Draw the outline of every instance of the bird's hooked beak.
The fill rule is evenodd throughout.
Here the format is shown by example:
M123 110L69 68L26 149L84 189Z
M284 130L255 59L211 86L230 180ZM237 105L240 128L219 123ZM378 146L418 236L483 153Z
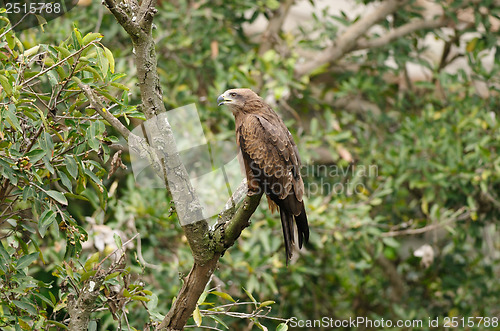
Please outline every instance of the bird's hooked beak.
M217 99L217 105L220 106L224 104L225 104L229 103L233 101L232 99L225 96L225 92L224 94L221 94Z

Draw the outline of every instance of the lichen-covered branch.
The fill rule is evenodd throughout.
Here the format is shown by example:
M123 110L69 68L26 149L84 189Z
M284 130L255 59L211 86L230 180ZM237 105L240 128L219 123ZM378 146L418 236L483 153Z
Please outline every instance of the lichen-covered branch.
M216 245L208 248L208 251L213 252L213 256L203 264L195 262L188 276L184 278L184 283L179 293L175 302L157 330L182 330L187 321L196 307L197 301L216 268L219 258L228 248L232 246L241 233L243 229L247 227L251 216L254 212L259 204L262 194L246 196L236 211L225 213L223 218L229 221L221 223L210 235L211 238L210 243Z
M91 281L88 281L80 291L78 296L72 293L68 297L68 312L70 316L70 322L67 328L72 331L84 331L88 330L88 325L90 321L90 315L95 306L95 302L99 295L101 287L104 281L106 273L100 269L97 274L93 277Z

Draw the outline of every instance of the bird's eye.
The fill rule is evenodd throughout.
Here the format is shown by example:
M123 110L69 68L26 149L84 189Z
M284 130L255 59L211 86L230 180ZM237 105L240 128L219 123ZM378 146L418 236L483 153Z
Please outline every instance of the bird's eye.
M236 95L236 93L235 92L231 92L229 95L232 97L235 97Z

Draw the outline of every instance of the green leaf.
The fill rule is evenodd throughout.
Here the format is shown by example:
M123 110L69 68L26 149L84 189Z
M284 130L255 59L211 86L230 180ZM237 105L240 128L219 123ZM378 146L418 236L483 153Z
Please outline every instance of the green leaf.
M19 121L16 115L16 109L15 105L11 104L9 104L9 105L5 112L7 122L14 128L18 131L22 131Z
M83 45L83 40L81 34L76 27L75 29L74 27L72 35L74 47L75 49L79 49L79 46Z
M32 243L36 250L40 255L40 258L43 264L47 264L46 263L44 259L43 254L36 240L33 240Z
M27 58L32 56L38 53L39 49L40 49L40 45L37 45L23 52L23 56Z
M29 324L21 317L17 317L17 321L18 325L16 325L16 331L20 328L20 329L25 330L31 330L31 328Z
M50 225L54 222L55 218L55 212L49 209L46 209L42 214L39 219L38 224L38 230L42 238L44 237L47 230Z
M64 162L69 173L74 179L76 179L78 175L78 166L73 156L67 155L66 154Z
M225 327L225 329L229 330L229 328L227 324L223 322L220 318L214 315L209 315L207 316L211 318L221 325Z
M59 60L66 58L71 55L71 53L66 47L56 46L52 46L60 53ZM69 59L68 57L68 62L71 66L73 64L74 60L71 56Z
M287 331L288 329L288 325L284 323L281 323L277 326L276 331Z
M271 274L265 273L263 273L262 276L266 282L273 292L274 293L278 293L278 289L277 288L276 282Z
M217 291L214 291L210 292L210 293L220 297L227 300L234 302L236 302L229 294L222 292Z
M262 302L259 306L259 308L261 308L271 305L275 303L275 301L270 300Z
M89 270L91 270L94 266L94 265L98 263L100 257L100 253L98 252L96 252L87 260L84 266L84 269L88 271Z
M112 74L114 73L115 69L115 62L114 57L111 51L107 48L103 46L103 47L105 54L106 57L109 63L110 70Z
M254 304L257 304L257 302L251 293L244 288L243 289L244 291Z
M112 82L111 85L125 91L129 91L131 89L125 85L120 83L114 82ZM127 103L126 101L125 103Z
M257 318L251 318L251 319L257 327L260 327L258 328L264 331L268 331L268 328L260 323Z
M41 149L34 149L24 155L28 157L29 157L31 163L35 164L38 161L44 156L46 155L46 151L45 151Z
M53 190L49 190L45 192L52 198L58 202L63 205L67 205L68 203L66 198L63 193Z
M54 308L54 304L50 299L39 293L33 293L34 295L47 304L51 307Z
M202 316L198 306L197 305L193 313L193 318L197 326L200 327L202 323Z
M24 302L18 300L14 300L11 302L19 308L30 313L31 314L36 315L37 313L37 312L34 306L30 303Z
M102 186L102 182L101 181L96 175L96 174L89 169L85 168L84 171L84 173L92 179L98 186Z
M147 306L148 310L152 311L153 310L157 307L158 302L158 298L156 294L152 293L150 297L150 301L147 304Z
M9 98L12 94L12 87L8 79L8 78L3 75L0 74L0 83L3 89L6 93Z
M82 45L85 46L92 42L93 41L99 38L101 38L104 36L100 33L89 33L83 37L82 41Z
M391 237L384 237L382 240L385 245L390 247L397 248L400 246L400 243L395 239Z
M89 270L91 271L84 272L81 277L80 280L81 283L85 282L87 280L91 277L95 275L97 272L97 270Z
M57 173L59 177L61 180L61 182L66 189L71 192L72 190L72 183L66 174L62 171L57 170Z
M466 46L466 51L469 52L473 52L475 49L477 45L479 39L476 37L468 42Z
M109 63L108 59L104 56L103 51L102 49L98 48L97 49L97 63L100 70L103 78L106 78L108 73Z
M28 255L29 254L29 250L27 245L25 241L21 237L17 236L15 236L16 240L20 246L24 255ZM12 219L8 219L7 221L12 225L16 227L17 223L16 221ZM8 221L11 220L10 222Z
M52 157L52 154L54 150L54 147L51 135L47 132L44 132L42 136L40 138L39 143L40 147L46 151L46 154L49 158Z
M5 37L7 40L8 45L11 50L14 50L15 44L16 46L15 40L15 36L13 31L12 30L8 32L7 32Z
M22 256L18 261L16 266L16 270L21 270L27 267L37 259L38 259L39 253L37 252L33 253L30 253L32 254Z
M113 234L114 241L117 247L117 248L121 248L122 246L122 240L120 236L116 233Z
M47 320L46 323L48 325L53 325L65 330L68 330L68 328L65 324L52 320ZM90 322L89 324L89 329L90 327Z
M105 281L109 280L116 277L121 273L119 272L114 272L110 274L105 277Z
M55 170L50 161L50 157L46 155L42 158L44 165L48 171L52 174L56 173L55 172ZM51 152L50 152L51 154L53 153Z
M56 73L58 73L54 70L52 70L46 73L47 77L51 86L53 87L59 84L58 78L56 77Z
M134 296L133 297L132 295L131 300L141 301L148 302L150 299L146 297L137 295Z

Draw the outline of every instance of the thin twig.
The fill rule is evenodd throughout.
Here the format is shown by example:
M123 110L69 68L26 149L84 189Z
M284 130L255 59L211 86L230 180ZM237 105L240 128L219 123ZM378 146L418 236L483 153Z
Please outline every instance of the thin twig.
M33 13L29 12L25 14L17 23L13 25L11 23L11 27L5 31L5 32L0 35L0 39L2 38L8 33L12 30L18 25L25 19L27 15L31 14ZM9 22L10 24L10 21Z
M470 211L462 213L465 209L465 207L462 207L455 212L454 215L460 215L455 217L451 217L446 220L442 222L425 226L421 228L413 229L401 230L393 231L389 231L381 234L382 237L393 237L407 235L411 235L420 234L450 225L450 224L455 222L464 220L470 218Z
M82 83L79 83L78 85L87 97L90 103L90 107L97 111L106 121L118 131L119 131L122 136L127 140L131 132L111 113L109 111L103 104L99 99L95 92L89 86Z
M90 46L95 44L96 42L97 41L92 41L77 51L69 55L56 63L50 67L43 70L34 76L32 77L20 84L20 86L24 86L25 85L54 68L58 67L61 64L65 62L72 57L79 54L84 50Z
M99 269L102 264L110 257L115 254L118 250L122 249L132 241L138 236L141 234L137 233L135 235L124 243L123 242L121 247L117 247L114 251L109 254L98 264L97 263L96 269Z
M295 72L298 77L309 73L315 69L325 64L335 62L349 52L353 50L356 46L358 39L367 32L369 28L400 8L408 2L408 0L388 0L383 3L371 13L364 16L347 28L341 36L331 45L324 50L318 53L314 59L307 61L296 67Z
M375 39L369 40L359 40L353 50L357 50L364 49L381 47L386 45L397 39L412 33L416 31L427 29L435 29L447 25L449 21L446 18L442 17L434 20L419 20L410 22L397 28L392 30L385 34L381 37Z

